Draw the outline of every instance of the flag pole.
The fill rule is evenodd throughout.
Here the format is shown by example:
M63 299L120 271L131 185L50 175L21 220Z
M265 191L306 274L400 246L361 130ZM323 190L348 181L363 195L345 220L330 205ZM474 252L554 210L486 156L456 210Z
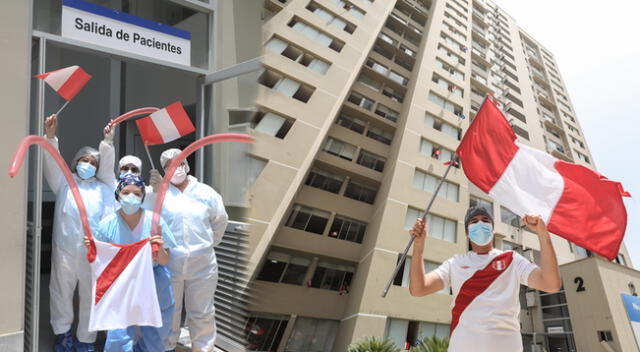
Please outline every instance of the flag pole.
M413 243L416 237L415 235L411 235L411 237L400 258L390 278L381 294L381 297L385 298L392 284L395 278L400 269L404 264L409 250ZM436 197L450 170L453 165L457 163L457 157L455 153L454 153L443 175L440 179L434 192L430 200L422 217L423 223L424 223L426 219L430 209L434 202Z
M152 167L152 169L155 169L155 166L150 154L149 149L147 144L143 142L145 149L147 155Z
M56 116L69 104L70 100L67 100L62 106L55 114Z

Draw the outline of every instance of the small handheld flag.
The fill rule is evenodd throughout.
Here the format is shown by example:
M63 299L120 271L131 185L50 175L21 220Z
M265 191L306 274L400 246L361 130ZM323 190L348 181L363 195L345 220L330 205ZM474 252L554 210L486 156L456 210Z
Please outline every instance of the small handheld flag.
M153 145L164 144L170 142L195 131L195 127L180 102L176 102L168 106L153 113L149 116L135 121L141 136L145 145Z
M87 74L81 67L76 65L37 75L33 76L42 79L64 99L68 101L72 100L77 94L91 78L91 75Z

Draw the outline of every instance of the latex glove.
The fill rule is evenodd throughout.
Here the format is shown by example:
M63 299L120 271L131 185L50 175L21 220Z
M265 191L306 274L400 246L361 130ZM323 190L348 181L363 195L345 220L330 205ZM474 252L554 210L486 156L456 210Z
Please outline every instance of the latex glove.
M150 169L150 184L154 193L156 193L160 191L161 184L163 179L158 170L154 169Z
M112 144L114 139L115 131L114 127L112 124L113 120L111 120L105 127L103 131L104 133L104 140L107 142Z

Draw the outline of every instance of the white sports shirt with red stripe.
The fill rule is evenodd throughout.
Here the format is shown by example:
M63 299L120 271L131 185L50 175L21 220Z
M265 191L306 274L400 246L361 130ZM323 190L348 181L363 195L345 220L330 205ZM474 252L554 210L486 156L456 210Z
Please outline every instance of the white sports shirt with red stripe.
M446 286L451 286L453 294L451 332L448 352L492 352L501 351L515 352L523 350L519 318L520 307L519 300L519 289L521 284L528 285L529 275L537 266L515 252L492 249L488 254L480 254L470 251L463 255L456 255L445 262L434 271L442 280Z

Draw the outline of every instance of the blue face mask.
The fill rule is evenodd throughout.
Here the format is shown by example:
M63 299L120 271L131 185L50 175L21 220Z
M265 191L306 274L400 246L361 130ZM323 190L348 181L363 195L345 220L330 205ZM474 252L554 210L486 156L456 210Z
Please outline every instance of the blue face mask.
M492 227L490 223L486 223L481 221L475 223L468 226L469 235L469 239L475 244L480 246L484 246L488 244L492 241L493 237Z
M76 171L78 175L80 178L85 180L95 176L96 172L96 167L91 164L87 162L79 162L76 167Z
M142 199L134 194L126 194L128 195L123 195L119 197L119 202L121 205L122 209L126 214L130 215L138 211L141 207Z

